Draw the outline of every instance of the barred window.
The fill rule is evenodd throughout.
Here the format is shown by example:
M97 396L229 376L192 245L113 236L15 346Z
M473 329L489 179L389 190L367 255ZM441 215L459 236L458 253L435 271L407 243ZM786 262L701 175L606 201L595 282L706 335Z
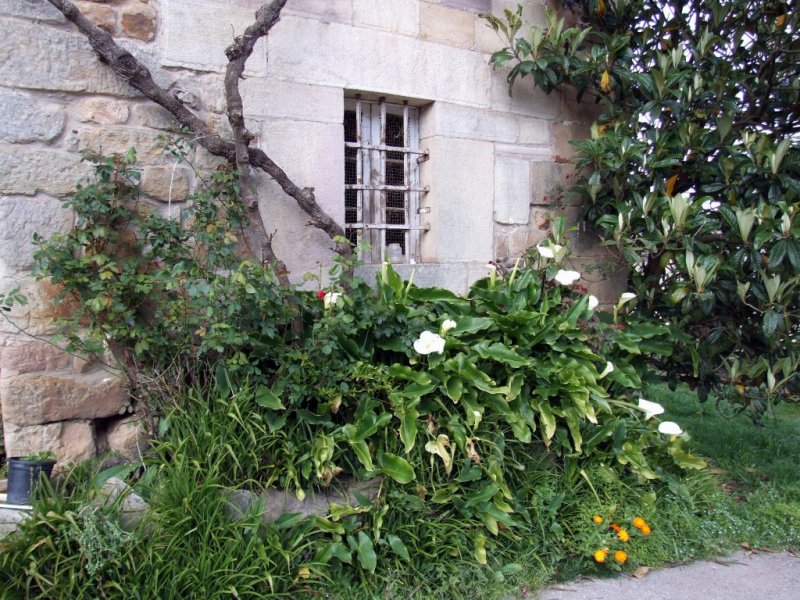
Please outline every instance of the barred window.
M362 241L370 245L361 258L366 262L378 263L386 260L397 263L416 263L419 256L419 236L421 229L418 216L420 196L428 191L420 185L418 163L427 158L427 154L419 149L418 110L405 102L401 105L387 103L382 99L376 102L357 98L345 101L344 125L345 153L345 229L347 237L354 245Z

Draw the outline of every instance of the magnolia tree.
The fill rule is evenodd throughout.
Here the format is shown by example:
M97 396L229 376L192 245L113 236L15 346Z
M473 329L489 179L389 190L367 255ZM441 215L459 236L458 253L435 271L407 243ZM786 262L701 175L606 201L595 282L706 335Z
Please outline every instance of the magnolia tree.
M586 214L629 267L629 282L637 296L637 310L676 327L676 352L659 363L669 377L696 385L703 398L711 389L758 414L778 398L800 398L798 367L800 326L800 72L800 17L783 1L707 0L591 0L570 4L562 19L550 14L546 25L524 26L521 8L502 17L486 15L489 23L507 43L491 57L495 66L509 66L510 92L526 78L547 92L560 88L603 109L587 141L574 142L580 174L572 192L585 198Z

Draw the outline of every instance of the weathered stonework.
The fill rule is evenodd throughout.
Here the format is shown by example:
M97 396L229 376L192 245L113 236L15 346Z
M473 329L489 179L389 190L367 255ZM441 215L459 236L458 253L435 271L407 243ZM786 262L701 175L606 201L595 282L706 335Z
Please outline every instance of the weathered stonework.
M29 426L44 423L71 420L91 420L125 413L130 403L127 391L118 377L103 370L97 370L88 374L76 374L70 370L36 373L28 373L0 380L0 401L2 401L4 421L19 426Z
M360 94L371 99L407 100L419 110L420 146L430 154L420 167L421 184L431 190L421 197L420 225L431 228L420 235L422 265L396 265L400 275L422 285L438 285L462 292L487 273L488 260L511 261L547 236L554 214L561 214L578 230L572 233L573 268L609 266L586 272L583 281L605 303L613 302L625 275L614 267L614 257L598 246L596 232L585 230L574 199L564 194L575 171L571 138L586 137L597 109L556 93L546 95L523 79L509 96L505 69L492 70L487 59L502 43L477 13L516 8L517 0L289 0L278 25L256 46L241 83L247 126L255 137L252 144L265 150L301 186L313 186L320 206L341 224L344 219L344 100ZM156 136L178 130L173 118L123 82L96 57L85 38L45 0L0 0L0 293L19 287L29 300L10 314L16 325L0 320L0 404L7 451L22 454L50 448L69 461L112 450L130 458L140 430L120 381L86 358L69 356L54 346L19 335L15 326L46 339L52 334L52 317L69 315L76 306L68 299L58 302L59 287L33 278L33 233L46 236L69 229L74 219L61 202L92 169L78 154L84 150L124 153L134 145L142 175L143 209L177 216L199 182L190 168L164 153ZM259 0L77 0L78 7L145 65L158 82L222 136L230 136L222 81L227 60L223 49L252 22ZM268 232L275 231L274 250L287 264L293 281L301 282L305 273L325 271L333 256L332 242L268 176L255 174ZM200 172L217 168L223 161L198 147L190 154ZM524 3L524 18L543 22L540 2ZM360 270L370 281L377 266L367 264Z
M0 89L0 142L22 143L35 142L48 142L58 136L64 128L65 121L63 107L31 96Z
M4 419L4 430L5 445L7 456L23 456L36 453L45 449L53 451L63 464L91 459L96 455L96 449L93 423L89 421L71 421L57 422L28 426L18 426Z
M127 104L123 101L104 98L88 98L75 103L73 110L73 114L78 121L104 125L115 124L123 124L128 120L130 112Z
M157 167L153 166L144 168L142 176L141 183L142 192L151 198L165 202L180 202L186 199L190 189L190 170L185 167Z

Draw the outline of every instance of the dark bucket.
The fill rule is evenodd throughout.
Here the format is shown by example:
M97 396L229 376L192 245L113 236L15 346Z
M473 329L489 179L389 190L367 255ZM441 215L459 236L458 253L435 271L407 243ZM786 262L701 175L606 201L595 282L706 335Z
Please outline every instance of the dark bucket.
M43 476L49 479L56 461L28 461L18 458L8 458L8 477L7 502L13 504L30 504L32 494Z

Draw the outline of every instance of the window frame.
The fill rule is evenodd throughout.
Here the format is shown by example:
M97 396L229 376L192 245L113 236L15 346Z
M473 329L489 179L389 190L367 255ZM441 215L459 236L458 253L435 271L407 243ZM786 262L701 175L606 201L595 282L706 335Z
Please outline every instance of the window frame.
M371 249L362 252L361 260L368 263L381 263L387 260L412 264L418 263L420 254L420 232L429 228L419 225L420 199L429 189L420 185L419 163L427 159L428 153L420 149L419 124L419 109L405 101L401 104L387 102L383 96L377 100L368 100L357 96L344 99L345 129L348 111L355 113L355 141L348 140L347 129L345 135L345 204L348 190L356 191L355 220L348 221L348 210L351 214L354 207L345 205L345 230L351 240L366 241ZM402 118L403 141L401 146L387 144L387 118L390 114ZM389 154L401 154L403 163L403 185L387 184L387 163L398 158L388 158ZM389 230L402 231L405 249L405 254L389 256L386 240ZM390 212L396 215L402 210L396 206L388 206L388 195L398 191L403 193L402 224L387 223ZM347 149L355 149L355 183L348 183L347 166L352 157L348 155Z

